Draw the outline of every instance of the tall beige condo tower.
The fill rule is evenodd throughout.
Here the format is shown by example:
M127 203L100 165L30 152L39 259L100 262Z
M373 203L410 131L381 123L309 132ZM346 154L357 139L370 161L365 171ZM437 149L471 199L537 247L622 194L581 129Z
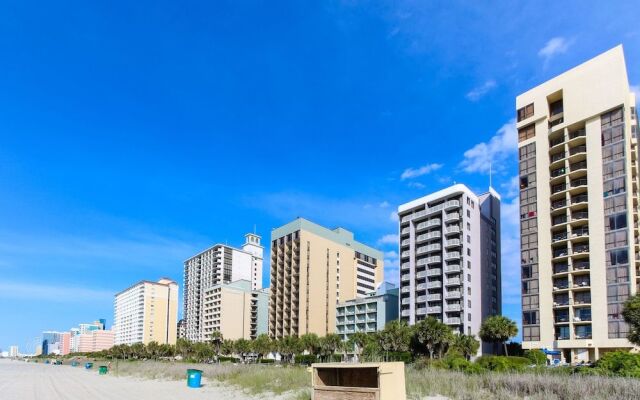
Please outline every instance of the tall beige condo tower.
M114 316L115 345L119 344L148 343L154 341L160 344L175 344L177 336L178 290L177 282L164 278L156 282L142 281L115 295Z
M637 291L638 267L638 172L637 125L635 98L629 87L622 46L619 46L517 97L516 103L519 146L523 348L557 350L564 361L573 363L598 359L605 351L632 347L626 338L628 331L621 314L624 300Z
M383 280L383 256L381 252L354 240L354 234L342 228L328 229L304 219L299 218L271 232L271 287L269 317L269 332L271 337L279 338L285 336L312 333L322 336L336 332L336 303L364 296L375 289Z

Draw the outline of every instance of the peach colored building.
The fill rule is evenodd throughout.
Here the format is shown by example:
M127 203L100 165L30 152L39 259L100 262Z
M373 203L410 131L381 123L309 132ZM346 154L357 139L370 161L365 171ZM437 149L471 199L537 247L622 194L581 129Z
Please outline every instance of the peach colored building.
M71 351L71 333L69 332L65 332L60 335L60 343L59 348L61 356L62 355L66 355L70 353Z
M82 353L91 352L95 352L109 349L114 346L114 340L115 336L113 331L109 330L97 330L84 334L79 335L79 345L78 351Z

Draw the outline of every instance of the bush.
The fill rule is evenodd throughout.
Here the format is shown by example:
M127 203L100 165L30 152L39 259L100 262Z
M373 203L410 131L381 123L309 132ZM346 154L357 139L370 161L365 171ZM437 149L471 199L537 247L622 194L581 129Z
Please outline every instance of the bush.
M307 355L296 355L295 358L295 363L298 364L302 364L309 365L317 362L317 358L314 354L311 354Z
M607 352L600 358L596 364L596 369L601 373L620 376L640 378L640 354L634 354L624 351Z
M267 359L263 358L259 360L259 363L264 364L272 364L276 361L273 359Z
M413 354L410 352L387 352L389 353L384 353L384 356L387 361L400 361L406 363L412 363L413 361Z
M531 363L529 358L508 356L483 356L477 359L476 363L483 368L491 371L502 372L520 372L525 370Z
M539 350L530 350L525 352L525 356L531 363L532 364L539 366L546 365L547 361L547 357L545 353L543 351Z
M236 357L231 357L219 356L218 359L218 361L222 363L223 362L235 362L233 363L239 362L239 359L235 358Z

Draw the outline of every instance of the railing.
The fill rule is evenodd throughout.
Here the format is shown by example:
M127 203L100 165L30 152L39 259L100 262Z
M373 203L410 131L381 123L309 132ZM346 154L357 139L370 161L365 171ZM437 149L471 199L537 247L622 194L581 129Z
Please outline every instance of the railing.
M588 217L588 212L586 211L581 211L579 212L572 212L571 217L572 220L576 220L587 219Z
M584 194L580 194L582 195L573 196L571 199L571 203L574 204L585 202L588 202L588 195Z
M564 159L566 154L565 152L560 152L562 153L559 153L551 155L550 159L551 163Z
M578 162L577 162L570 165L570 168L571 172L582 169L586 169L587 168L587 164L586 160Z
M580 178L571 181L571 187L585 186L589 183L587 183L587 178Z
M557 184L552 186L551 190L552 194L555 194L563 191L566 190L566 184L564 183L560 183L562 184Z
M579 145L581 146L577 146L570 149L569 152L570 155L574 155L580 153L585 153L586 151L586 145Z
M552 235L552 242L555 242L565 240L568 238L568 235L565 231L564 233Z
M551 206L552 210L558 209L561 208L566 207L567 203L566 199L562 199L564 200L559 200L552 202Z
M566 173L566 169L563 167L556 169L551 171L551 176L552 178L561 176L565 174Z
M583 137L586 136L586 133L584 129L582 129L572 132L569 133L569 139L571 140L579 137Z

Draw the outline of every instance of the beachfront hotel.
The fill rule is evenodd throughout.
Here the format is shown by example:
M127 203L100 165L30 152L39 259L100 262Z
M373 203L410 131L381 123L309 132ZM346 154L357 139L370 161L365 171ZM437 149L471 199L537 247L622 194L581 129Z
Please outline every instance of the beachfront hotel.
M366 294L366 296L341 302L336 305L336 333L344 340L348 340L353 333L358 332L371 333L382 330L388 322L398 319L399 307L399 288L394 284L387 282L380 283L376 290Z
M404 204L398 207L400 244L400 318L412 325L428 317L434 317L460 333L478 335L481 324L487 317L501 314L500 208L500 197L491 187L487 193L477 195L464 185L457 184L450 187ZM491 352L491 346L484 343L480 352Z
M227 284L218 284L204 290L203 309L203 340L210 341L213 332L217 331L221 333L224 339L255 339L259 334L267 333L268 315L268 289L252 290L251 282L247 280L240 280Z
M251 282L251 290L259 290L262 286L263 248L261 244L261 237L253 233L245 234L245 243L240 249L221 244L217 244L195 255L184 262L184 307L185 331L186 338L192 341L206 341L205 326L203 317L204 309L204 299L205 291L217 285L226 284L240 280L245 280Z
M557 351L566 362L594 361L607 351L633 347L627 340L628 328L622 317L623 302L638 289L638 176L637 117L634 94L630 91L622 46L618 46L518 96L516 103L519 144L523 342L524 349L545 349Z
M156 282L148 281L141 281L115 295L114 308L114 317L115 345L156 342L160 344L175 344L177 336L178 290L178 284L172 280L164 278Z
M302 218L298 219L271 231L271 267L270 278L271 286L269 310L269 333L271 337L276 338L292 335L300 336L307 333L314 333L320 336L336 332L336 303L365 296L374 290L383 279L383 253L355 240L353 233L341 228L329 229Z

